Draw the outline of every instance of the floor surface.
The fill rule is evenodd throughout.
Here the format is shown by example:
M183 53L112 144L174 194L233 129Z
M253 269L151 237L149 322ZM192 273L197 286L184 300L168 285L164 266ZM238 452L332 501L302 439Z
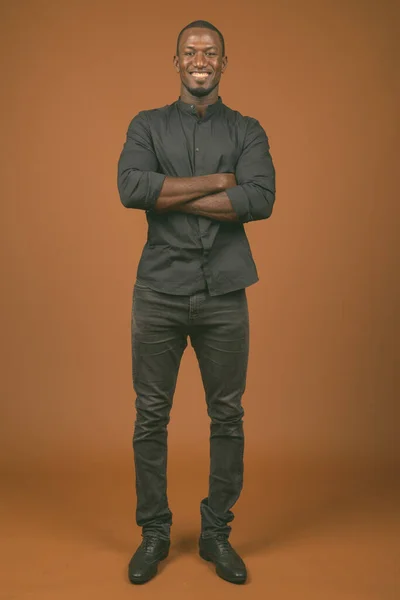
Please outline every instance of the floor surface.
M216 575L214 566L202 560L196 551L200 520L199 506L208 478L206 464L194 469L194 462L176 461L169 465L168 496L174 517L169 558L161 563L156 577L145 585L133 586L127 579L127 563L142 538L134 520L134 501L133 472L128 466L117 470L111 465L85 471L50 471L10 472L3 477L1 525L0 600L90 600L169 597L199 600L243 597L278 600L400 600L400 493L391 474L376 476L366 469L286 462L270 463L254 458L245 469L245 483L241 497L235 506L230 541L246 562L249 574L247 583L240 586L223 581Z

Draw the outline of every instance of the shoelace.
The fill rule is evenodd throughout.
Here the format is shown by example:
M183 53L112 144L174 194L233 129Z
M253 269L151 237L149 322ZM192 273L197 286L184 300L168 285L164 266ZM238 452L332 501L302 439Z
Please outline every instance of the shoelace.
M217 535L216 538L217 543L219 550L220 548L221 553L225 553L225 554L231 551L231 547L230 543L228 539L225 535L221 534L223 535Z
M143 538L143 540L144 548L146 552L154 548L155 545L158 539L157 536L151 535L145 535Z

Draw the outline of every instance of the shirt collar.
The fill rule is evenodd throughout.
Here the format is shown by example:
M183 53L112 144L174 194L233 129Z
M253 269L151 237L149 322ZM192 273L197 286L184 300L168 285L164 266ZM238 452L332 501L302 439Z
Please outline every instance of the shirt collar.
M182 101L180 95L177 101L177 104L180 110L185 113L195 116L197 116L197 112L194 104L189 104ZM222 104L222 99L219 95L217 101L207 106L203 119L207 119L218 111Z

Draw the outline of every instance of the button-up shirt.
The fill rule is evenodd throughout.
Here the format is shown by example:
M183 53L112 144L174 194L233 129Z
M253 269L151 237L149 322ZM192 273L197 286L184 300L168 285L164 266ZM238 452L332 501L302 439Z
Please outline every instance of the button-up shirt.
M180 98L170 105L140 112L131 120L118 165L118 188L122 204L126 207L145 211L148 225L147 241L143 249L137 271L138 280L154 290L166 293L189 295L206 288L211 295L219 295L246 287L258 281L258 274L243 224L268 218L271 214L275 198L275 171L269 149L268 137L258 120L241 114L225 105L220 96L217 102L208 106L203 117L198 116L195 106L183 102ZM216 173L235 173L237 185L226 190L238 221L222 221L177 211L157 212L155 208L165 177L188 177L208 175Z

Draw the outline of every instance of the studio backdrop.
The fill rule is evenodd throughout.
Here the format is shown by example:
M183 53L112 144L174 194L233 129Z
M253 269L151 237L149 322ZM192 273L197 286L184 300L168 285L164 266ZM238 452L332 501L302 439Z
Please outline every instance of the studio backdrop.
M219 90L225 105L258 119L268 134L276 171L277 198L271 219L245 225L261 281L247 290L250 313L250 355L247 387L244 398L247 457L306 455L392 465L400 446L395 434L398 385L398 132L398 90L396 83L395 3L346 1L234 2L209 7L178 2L139 4L118 0L111 2L4 2L1 8L2 84L1 136L2 324L1 462L4 469L79 466L89 463L130 461L135 399L131 381L130 328L132 293L139 257L146 238L145 213L122 207L116 187L117 163L130 121L137 112L175 102L179 94L179 80L172 63L178 31L193 19L208 19L224 33L229 64ZM170 456L207 454L208 420L201 380L193 350L189 344L182 362L169 428Z

